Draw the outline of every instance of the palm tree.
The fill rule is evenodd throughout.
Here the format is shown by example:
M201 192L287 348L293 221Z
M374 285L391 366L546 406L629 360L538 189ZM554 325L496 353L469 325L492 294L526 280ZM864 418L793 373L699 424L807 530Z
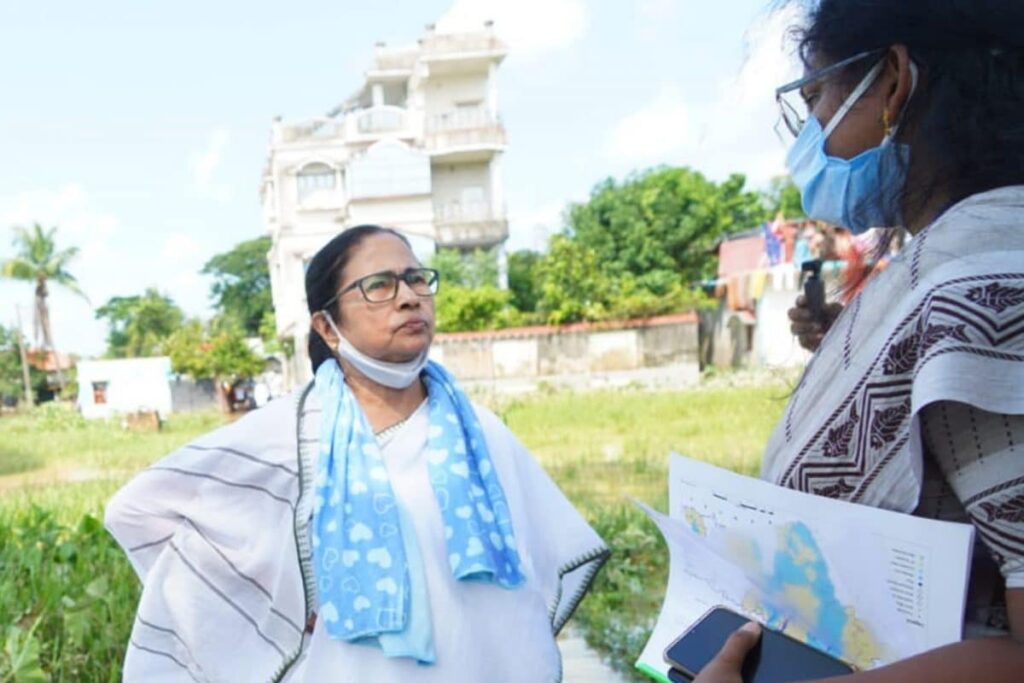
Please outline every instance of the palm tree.
M88 300L75 278L67 269L67 265L80 252L76 246L58 250L55 239L56 227L45 230L36 222L31 230L21 227L14 227L15 235L13 243L17 253L14 257L0 262L0 276L31 282L35 281L34 335L37 345L41 334L45 347L53 353L60 388L64 389L64 378L54 344L47 299L49 294L48 285L53 282Z

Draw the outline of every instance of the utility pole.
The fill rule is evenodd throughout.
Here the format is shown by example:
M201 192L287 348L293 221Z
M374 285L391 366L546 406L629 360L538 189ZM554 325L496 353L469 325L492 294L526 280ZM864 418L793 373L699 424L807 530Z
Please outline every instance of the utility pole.
M32 408L34 404L34 400L31 385L26 351L22 331L20 311L20 306L15 305L17 330L16 331L22 368L25 398L28 407Z

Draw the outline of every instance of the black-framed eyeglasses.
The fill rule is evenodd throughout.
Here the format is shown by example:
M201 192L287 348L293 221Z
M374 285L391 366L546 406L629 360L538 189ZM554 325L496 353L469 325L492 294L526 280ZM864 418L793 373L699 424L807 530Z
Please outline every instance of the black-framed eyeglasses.
M776 99L780 109L780 120L795 138L799 135L810 113L811 108L804 91L805 86L812 84L832 76L848 66L874 56L880 56L886 51L882 48L862 52L811 73L801 78L776 89Z
M426 268L409 268L402 272L384 271L370 274L356 280L341 290L323 306L328 307L344 294L354 289L358 288L366 301L372 303L381 303L393 300L397 297L400 282L405 282L414 293L423 297L431 297L437 293L439 285L439 274L437 270Z

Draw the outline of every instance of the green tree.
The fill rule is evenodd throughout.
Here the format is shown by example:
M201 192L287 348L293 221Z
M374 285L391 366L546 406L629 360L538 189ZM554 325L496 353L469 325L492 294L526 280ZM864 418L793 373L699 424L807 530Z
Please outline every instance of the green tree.
M23 372L18 344L18 329L0 326L0 401L5 397L16 397L20 400L24 400L24 389ZM46 374L29 365L29 383L35 393L37 387L46 383Z
M229 251L215 256L206 263L201 272L214 277L214 282L211 288L211 296L220 316L236 322L248 336L259 336L261 323L267 311L272 311L271 289L267 254L271 246L271 238L266 236L240 243Z
M37 345L41 337L46 349L56 353L48 304L49 284L54 283L88 300L75 277L68 271L68 264L80 253L77 247L58 249L56 241L56 227L45 230L37 223L30 229L15 227L13 245L17 253L12 257L0 262L0 276L35 283L34 322L34 332ZM58 380L62 390L65 385L64 373L57 367Z
M254 376L262 371L265 362L250 349L240 328L224 326L204 326L201 321L193 319L189 321L172 334L165 344L165 352L170 356L173 372L189 375L197 379L216 379L224 381L232 381Z
M610 178L595 186L588 202L571 206L568 214L569 230L572 237L592 249L605 272L612 277L631 272L644 287L659 295L658 287L677 280L689 283L698 281L713 274L717 263L709 251L720 236L762 222L767 215L761 195L744 189L746 178L736 173L721 183L712 182L696 171L686 168L657 167L628 177L621 184Z
M115 297L96 310L96 319L106 319L108 327L106 356L115 358L154 356L162 352L162 345L184 322L184 313L168 296L160 294L155 288L148 288L143 295Z
M465 287L457 285L441 288L436 300L437 330L444 332L467 331L504 328L517 324L519 320L518 312L510 306L511 293L491 285L476 287Z
M511 302L516 309L523 312L532 312L536 310L539 296L539 290L537 278L537 266L543 255L535 251L523 249L510 253L508 257L508 287L512 295Z
M445 248L437 250L428 261L427 266L438 271L440 280L440 288L444 289L453 286L465 286L468 279L468 267L461 253L456 249Z
M171 335L163 347L170 359L174 372L188 375L196 379L215 379L219 389L218 396L223 410L229 411L227 392L234 381L255 376L264 370L264 360L251 350L240 327L228 325L222 322L204 326L201 321L192 318Z
M803 209L800 191L789 176L779 176L772 179L767 190L764 194L764 200L770 215L774 216L780 213L787 219L795 219L804 218L806 214Z
M186 322L168 338L164 345L164 352L170 357L172 368L175 373L188 375L197 379L211 378L215 376L209 358L210 345L203 323L197 319L193 319Z
M612 279L600 263L597 252L580 240L561 235L552 238L548 252L536 265L540 293L536 309L549 324L560 324L588 320L600 320L607 316L606 304Z
M635 319L707 308L715 306L717 302L698 289L692 288L677 280L660 288L662 293L657 294L649 288L641 286L637 278L630 273L625 273L613 281L607 305L609 318L618 319Z
M245 338L238 330L234 332L222 332L212 335L209 352L211 370L217 378L233 381L238 379L251 378L263 371L266 362L253 352L247 344Z
M497 257L494 251L490 250L477 249L467 254L455 249L445 248L437 251L429 261L428 266L438 270L442 289L451 285L466 287L474 287L493 286L497 285L498 277Z
M277 333L276 317L273 310L270 310L265 312L260 324L259 331L259 337L263 340L265 350L269 353L277 353L285 350L284 340Z

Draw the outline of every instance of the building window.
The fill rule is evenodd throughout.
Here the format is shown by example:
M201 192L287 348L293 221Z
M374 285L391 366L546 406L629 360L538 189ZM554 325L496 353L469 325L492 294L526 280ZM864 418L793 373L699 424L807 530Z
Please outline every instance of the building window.
M104 381L99 382L92 382L93 399L94 405L103 405L107 404L107 394L108 382Z
M332 191L336 186L337 179L335 170L326 164L322 163L312 163L303 167L297 174L297 191L299 203L313 194L322 190Z

